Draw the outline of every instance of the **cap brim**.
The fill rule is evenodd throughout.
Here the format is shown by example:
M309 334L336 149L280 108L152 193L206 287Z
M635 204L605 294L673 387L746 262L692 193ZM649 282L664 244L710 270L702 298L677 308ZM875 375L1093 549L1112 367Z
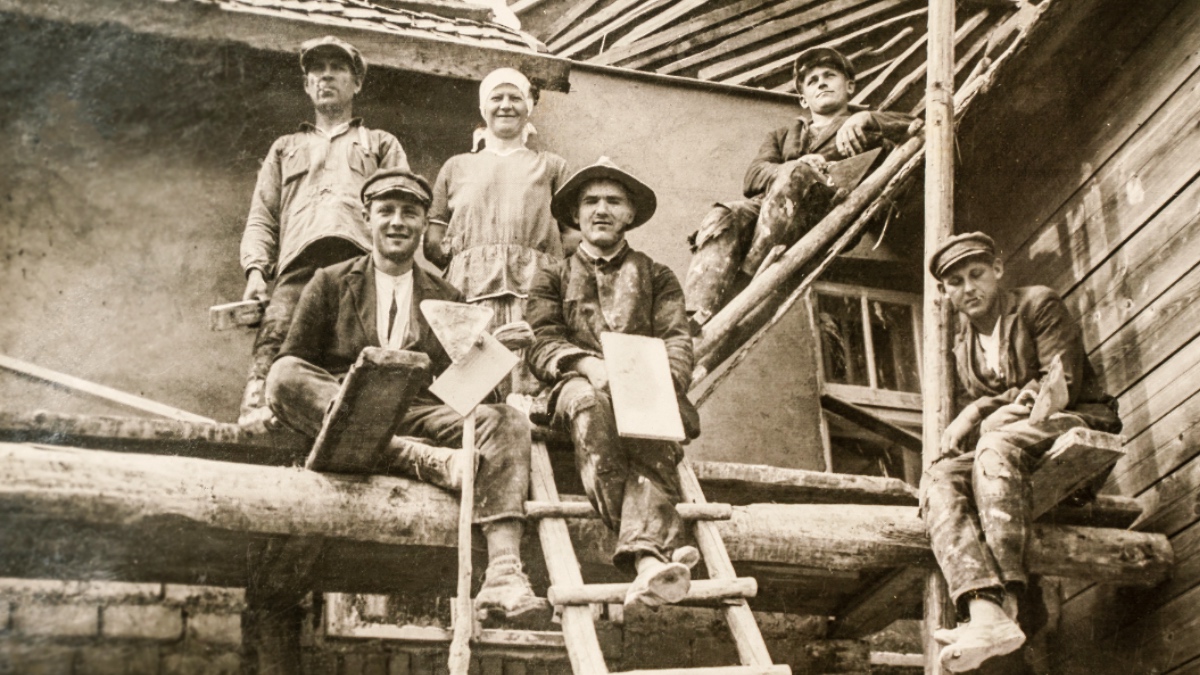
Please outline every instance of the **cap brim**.
M335 53L346 58L351 65L351 70L357 73L360 71L360 66L355 54L344 46L332 43L324 43L315 46L303 52L300 59L302 68L307 72L308 64L308 60L318 53L325 52L330 52Z
M994 258L995 254L990 251L982 249L973 249L962 252L951 258L941 263L934 275L940 281L952 268L961 263L976 257L985 257Z
M428 197L412 189L403 187L396 186L383 189L377 192L374 192L366 196L365 203L390 195L401 195L410 197L415 201L427 209L431 202Z
M588 182L596 180L610 180L622 184L629 193L630 200L635 208L635 217L625 231L636 228L650 220L657 208L657 199L653 190L633 176L617 168L601 165L594 165L582 169L572 176L568 180L554 195L551 206L552 213L559 222L574 229L579 229L579 225L574 219L574 213L578 203L578 192Z

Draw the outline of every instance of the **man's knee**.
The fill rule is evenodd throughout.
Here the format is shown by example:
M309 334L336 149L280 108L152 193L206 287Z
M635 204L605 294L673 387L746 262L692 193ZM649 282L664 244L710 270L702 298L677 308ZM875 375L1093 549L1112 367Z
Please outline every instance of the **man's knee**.
M559 394L557 404L558 409L570 419L575 419L577 415L598 407L611 407L611 399L607 392L599 391L585 378L577 377L567 381L563 386Z
M531 427L525 415L511 406L503 404L480 405L475 411L481 432L500 441L495 446L494 451L521 455L526 457L530 454L531 438Z
M301 379L303 368L303 360L293 356L284 356L274 361L268 373L265 388L266 399L272 410L278 414L277 406L278 402L290 400Z

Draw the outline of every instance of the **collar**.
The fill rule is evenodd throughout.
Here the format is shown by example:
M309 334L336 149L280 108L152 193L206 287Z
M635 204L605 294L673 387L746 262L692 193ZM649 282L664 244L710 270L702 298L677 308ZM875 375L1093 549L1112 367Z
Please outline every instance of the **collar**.
M599 267L620 264L631 249L630 248L627 240L622 240L621 245L617 252L607 257L596 255L587 249L591 248L589 244L585 241L581 241L577 249L577 253L586 261L593 266Z
M321 132L312 122L304 121L299 124L299 130L303 132ZM347 129L361 126L363 122L362 117L353 117L347 124Z

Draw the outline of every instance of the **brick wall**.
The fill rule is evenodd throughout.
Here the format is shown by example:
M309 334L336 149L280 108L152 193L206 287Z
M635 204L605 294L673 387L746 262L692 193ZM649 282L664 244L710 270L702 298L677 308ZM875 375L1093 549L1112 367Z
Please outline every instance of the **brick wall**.
M241 589L107 582L76 582L0 579L0 675L237 675L241 670L241 615L245 605Z

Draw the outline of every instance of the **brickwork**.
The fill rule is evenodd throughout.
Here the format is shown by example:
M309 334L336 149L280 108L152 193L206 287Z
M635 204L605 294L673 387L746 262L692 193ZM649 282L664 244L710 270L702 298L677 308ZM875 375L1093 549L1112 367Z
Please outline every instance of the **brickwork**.
M244 610L244 594L242 590L173 585L0 579L0 675L239 675L241 671L241 617Z

